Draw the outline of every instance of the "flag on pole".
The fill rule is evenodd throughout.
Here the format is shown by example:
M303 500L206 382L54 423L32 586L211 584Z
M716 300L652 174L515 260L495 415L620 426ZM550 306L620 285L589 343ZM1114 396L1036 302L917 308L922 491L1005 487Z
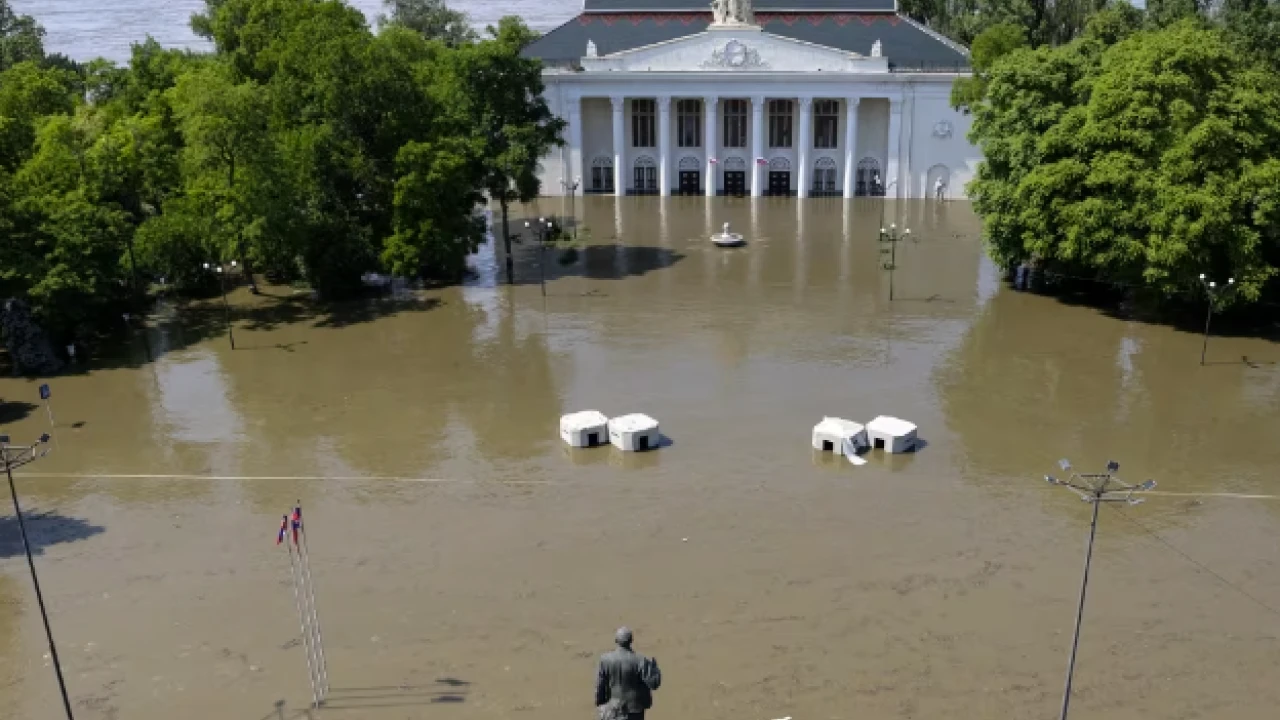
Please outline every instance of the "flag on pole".
M282 516L282 522L278 532L276 544L279 545L284 541L288 524L288 516Z
M300 506L296 506L293 513L292 520L292 532L294 545L297 546L299 542L299 533L301 525L301 511Z

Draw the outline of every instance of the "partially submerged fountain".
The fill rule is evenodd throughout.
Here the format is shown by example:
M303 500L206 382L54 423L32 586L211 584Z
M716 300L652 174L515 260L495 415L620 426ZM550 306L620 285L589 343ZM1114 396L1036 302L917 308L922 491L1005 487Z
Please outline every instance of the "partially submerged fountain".
M724 222L722 233L716 233L711 236L711 241L719 247L737 247L745 244L745 240L742 234L730 232L730 223Z

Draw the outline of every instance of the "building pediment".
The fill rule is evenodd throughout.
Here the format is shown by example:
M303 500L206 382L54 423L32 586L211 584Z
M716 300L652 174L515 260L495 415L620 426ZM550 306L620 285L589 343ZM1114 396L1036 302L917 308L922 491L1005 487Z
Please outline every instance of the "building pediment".
M663 42L606 55L592 55L589 48L580 63L584 72L688 72L711 73L773 72L784 73L888 73L887 59L883 57L872 57L767 33L756 27L711 27L704 32Z

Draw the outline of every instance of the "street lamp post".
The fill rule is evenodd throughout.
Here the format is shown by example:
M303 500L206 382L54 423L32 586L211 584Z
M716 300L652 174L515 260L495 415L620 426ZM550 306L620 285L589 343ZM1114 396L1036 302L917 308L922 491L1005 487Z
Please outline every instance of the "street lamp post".
M1058 461L1063 472L1073 471L1067 481L1046 475L1044 479L1051 484L1064 487L1076 493L1084 501L1092 504L1092 515L1087 544L1072 641L1059 720L1067 720L1077 652L1100 505L1104 502L1123 502L1133 506L1142 503L1142 499L1133 497L1135 492L1146 492L1157 486L1155 480L1148 480L1137 486L1129 485L1118 480L1115 476L1120 464L1109 460L1104 473L1075 473L1068 459Z
M904 229L900 234L895 224L890 224L888 232L882 227L879 232L879 241L891 245L888 249L881 248L881 254L890 254L889 262L882 265L883 269L890 270L889 298L891 302L894 298L894 272L896 268L896 245L900 242L911 239L911 229Z
M575 177L571 183L563 179L559 182L565 190L569 197L569 214L572 219L573 236L576 240L576 216L575 211L576 193L581 184L581 177Z
M540 282L542 295L546 297L545 274L545 248L547 240L554 229L554 222L544 217L540 217L537 222L536 230L532 222L527 220L524 223L526 230L532 233L536 232L536 238L539 243L538 249L539 255Z
M51 660L54 667L67 720L73 720L74 716L42 593L12 472L14 468L23 466L40 458L47 454L48 449L38 450L49 442L50 435L46 433L41 435L37 442L29 446L12 446L8 435L0 435L0 451L9 485L15 514L17 520L33 586L47 639Z
M224 316L231 348L235 350L233 327L231 322L230 309L224 277L225 277L227 268L220 264L205 262L202 267L207 271L212 270L218 275L220 288L224 302ZM228 267L235 268L237 264L236 260L231 260Z
M1214 308L1218 300L1220 290L1226 288L1218 288L1217 283L1206 279L1206 275L1202 273L1198 276L1200 281L1205 290L1208 300L1208 304L1202 347L1202 352L1200 363L1203 367L1205 361L1210 330L1210 325ZM1234 283L1234 278L1228 278L1226 287L1231 287Z

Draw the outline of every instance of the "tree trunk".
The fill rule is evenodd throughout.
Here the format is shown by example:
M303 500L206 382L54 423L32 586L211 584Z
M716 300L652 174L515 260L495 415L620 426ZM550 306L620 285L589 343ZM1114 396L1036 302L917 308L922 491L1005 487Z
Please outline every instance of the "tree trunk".
M504 242L506 274L507 284L514 285L514 263L512 253L512 249L511 236L509 231L508 200L504 197L500 197L500 204L502 215L502 234Z

